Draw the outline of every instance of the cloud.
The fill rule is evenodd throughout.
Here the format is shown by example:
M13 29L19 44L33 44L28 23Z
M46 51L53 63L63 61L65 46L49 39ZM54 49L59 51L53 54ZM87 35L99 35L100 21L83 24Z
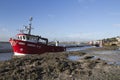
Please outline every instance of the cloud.
M8 32L8 29L5 28L1 28L1 31L4 32Z
M8 29L6 28L1 28L0 31L0 41L8 41L9 40L9 36L10 34Z
M108 33L98 32L88 32L84 33L75 33L67 35L67 36L69 39L78 40L87 40L85 41L90 40L97 40L102 39L109 35Z
M89 33L74 33L69 35L66 37L73 38L82 38L92 35Z
M113 24L113 27L120 27L120 24Z

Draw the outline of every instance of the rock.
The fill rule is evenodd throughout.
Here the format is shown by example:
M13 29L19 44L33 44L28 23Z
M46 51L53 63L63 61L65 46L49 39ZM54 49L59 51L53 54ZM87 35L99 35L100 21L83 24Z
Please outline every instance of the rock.
M95 56L84 56L84 59L90 59L94 57Z

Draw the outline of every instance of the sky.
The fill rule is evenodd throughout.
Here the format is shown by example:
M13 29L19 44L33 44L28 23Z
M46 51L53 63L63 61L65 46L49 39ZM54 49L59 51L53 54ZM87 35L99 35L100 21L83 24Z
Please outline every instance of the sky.
M84 41L95 40L113 37L120 36L120 0L0 0L0 41L9 41L10 36L11 37L14 37L18 32L19 34L19 29L23 29L24 27L24 25L28 25L29 23L29 19L32 15L33 19L32 24L33 29L32 30L32 34L39 35L46 37L51 41L57 40L62 41Z

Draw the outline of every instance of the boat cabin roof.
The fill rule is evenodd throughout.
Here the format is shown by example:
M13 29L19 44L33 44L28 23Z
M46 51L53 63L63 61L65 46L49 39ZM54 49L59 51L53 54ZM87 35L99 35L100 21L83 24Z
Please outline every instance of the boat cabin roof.
M45 43L48 43L48 39L47 38L43 38L40 36L33 35L27 34L17 34L17 37L19 40L31 42L44 42L45 40Z
M40 36L27 34L17 34L17 36L29 36L36 37L40 37Z

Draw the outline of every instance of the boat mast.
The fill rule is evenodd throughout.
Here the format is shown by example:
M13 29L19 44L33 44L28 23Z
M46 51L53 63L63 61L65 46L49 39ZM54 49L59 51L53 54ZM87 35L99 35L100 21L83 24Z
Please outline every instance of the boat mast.
M32 34L31 33L32 26L31 28L33 18L31 17L29 21L30 21L30 23L28 29L28 34Z

